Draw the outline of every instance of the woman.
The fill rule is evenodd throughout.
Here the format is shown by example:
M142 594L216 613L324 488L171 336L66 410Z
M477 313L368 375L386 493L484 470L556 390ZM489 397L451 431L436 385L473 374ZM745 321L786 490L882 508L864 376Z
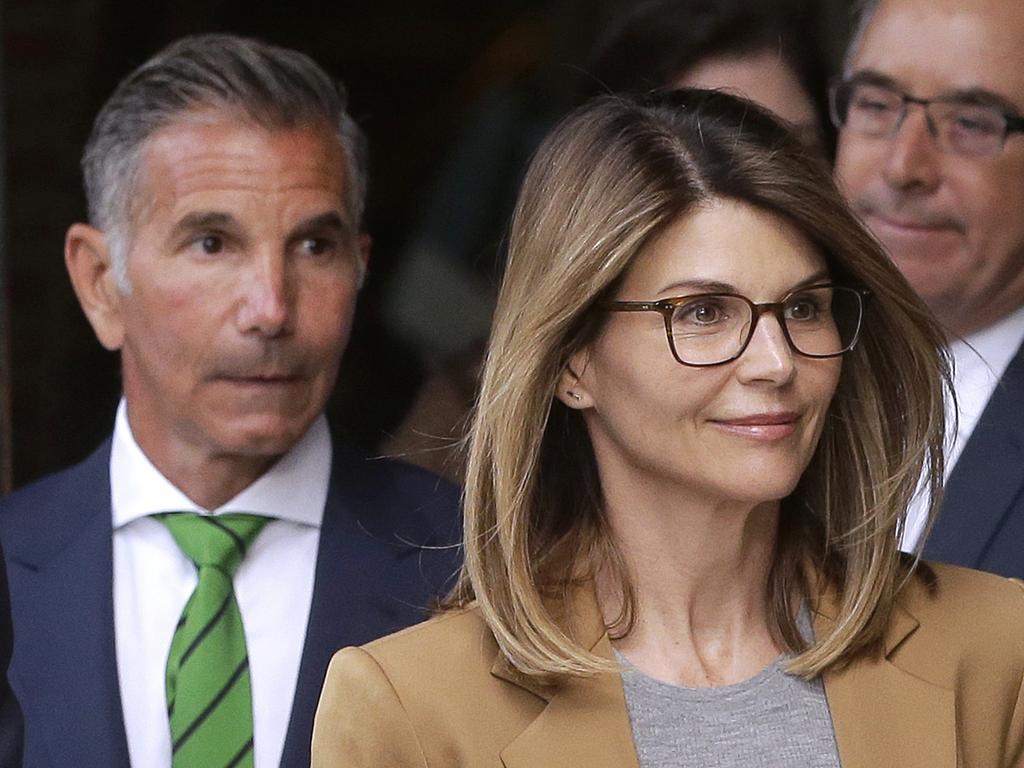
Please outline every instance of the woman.
M639 101L606 96L569 115L540 148L523 185L470 444L465 502L467 562L444 616L334 658L327 678L314 731L314 766L773 766L1013 766L1024 758L1024 588L1006 579L902 558L896 547L906 507L926 463L936 499L942 470L943 386L948 378L938 329L893 266L844 206L825 169L772 117L746 102L716 91L676 91Z

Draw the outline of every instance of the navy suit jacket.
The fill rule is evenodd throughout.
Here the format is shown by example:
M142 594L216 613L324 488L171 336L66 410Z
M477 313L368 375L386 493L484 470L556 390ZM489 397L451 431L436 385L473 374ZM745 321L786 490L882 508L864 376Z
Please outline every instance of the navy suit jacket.
M938 521L926 544L924 555L927 559L957 564L1016 578L1024 578L1024 345L1011 361L975 427L948 480Z
M25 715L25 768L109 768L129 765L116 665L113 613L112 536L108 442L82 463L0 500L0 538L5 552L16 634L10 678ZM455 487L422 470L392 461L363 459L337 444L321 531L313 595L295 696L281 763L283 768L308 768L314 712L331 654L341 647L361 644L425 618L430 600L450 586L461 552L451 544L459 540L458 493Z
M23 730L21 710L8 682L8 671L13 645L13 636L8 589L2 549L0 549L0 767L5 768L15 768L22 764L22 752Z

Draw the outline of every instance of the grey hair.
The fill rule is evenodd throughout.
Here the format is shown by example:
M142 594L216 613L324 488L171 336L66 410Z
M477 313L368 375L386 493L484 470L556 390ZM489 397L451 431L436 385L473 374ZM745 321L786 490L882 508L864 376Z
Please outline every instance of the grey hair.
M843 73L846 77L851 73L853 61L860 48L867 29L880 4L880 0L855 0L851 9L853 23L851 33L843 61Z
M169 45L123 79L98 114L83 153L82 166L90 224L106 233L118 287L129 290L126 259L131 231L132 204L146 142L159 130L189 114L207 109L228 111L270 131L311 126L332 127L340 143L345 162L348 212L353 228L361 227L367 188L367 150L365 136L347 112L347 90L305 54L230 34L189 35Z

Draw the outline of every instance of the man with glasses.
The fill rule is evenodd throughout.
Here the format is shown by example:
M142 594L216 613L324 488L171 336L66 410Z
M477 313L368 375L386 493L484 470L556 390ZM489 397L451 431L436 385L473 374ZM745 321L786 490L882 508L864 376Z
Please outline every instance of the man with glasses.
M951 418L946 488L940 517L923 550L926 557L1024 578L1024 208L1024 9L1018 0L876 0L865 4L848 54L843 79L832 88L832 114L840 131L836 165L837 177L853 205L945 327L955 363L956 420ZM910 551L923 540L928 500L918 495L902 543Z

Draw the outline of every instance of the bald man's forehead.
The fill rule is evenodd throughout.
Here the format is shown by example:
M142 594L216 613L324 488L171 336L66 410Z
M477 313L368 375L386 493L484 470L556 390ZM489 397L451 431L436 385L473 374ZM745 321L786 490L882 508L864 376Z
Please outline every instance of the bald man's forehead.
M882 0L863 33L849 63L848 73L875 72L891 79L905 90L917 96L932 97L957 91L986 90L1002 96L1024 112L1024 68L1021 64L1024 47L1024 7L1019 0Z

